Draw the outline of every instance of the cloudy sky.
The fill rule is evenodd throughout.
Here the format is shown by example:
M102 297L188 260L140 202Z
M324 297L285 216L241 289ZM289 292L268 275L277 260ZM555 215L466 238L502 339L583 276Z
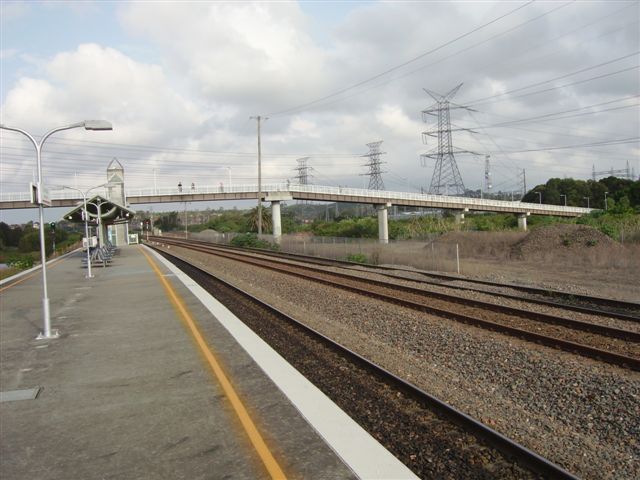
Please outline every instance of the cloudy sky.
M106 165L115 156L124 166L128 188L183 184L256 183L256 121L249 118L258 115L270 117L263 125L264 182L294 180L296 159L309 156L313 184L361 187L367 183L365 161L366 143L382 140L384 182L387 190L414 191L429 187L435 161L422 165L420 155L437 147L435 139L422 143L422 132L436 128L433 122L424 124L421 112L435 103L424 89L443 94L463 83L452 101L453 142L458 149L472 151L456 157L466 188L479 189L483 181L485 155L490 155L493 190L521 190L520 172L525 169L529 187L553 177L590 178L593 165L599 171L631 167L640 175L639 111L640 3L627 1L413 2L17 2L1 1L1 122L40 135L51 128L89 118L109 119L115 127L112 132L67 131L49 138L42 154L46 183L87 188L104 182ZM2 192L23 191L35 173L34 149L17 133L1 131Z

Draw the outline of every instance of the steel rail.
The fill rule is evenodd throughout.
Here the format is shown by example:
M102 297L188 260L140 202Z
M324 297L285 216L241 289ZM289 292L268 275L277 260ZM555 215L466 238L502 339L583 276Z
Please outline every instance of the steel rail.
M312 328L247 292L215 275L200 268L183 259L164 251L160 250L161 254L171 257L181 263L186 264L188 268L201 274L212 278L244 297L253 303L301 330L310 337L327 346L339 354L376 375L385 383L396 388L406 395L425 405L436 414L445 418L489 444L507 456L514 459L534 472L548 478L572 480L579 480L576 476L554 463L486 425L416 386ZM215 296L204 284L205 289ZM179 263L172 261L180 267Z
M360 282L422 296L426 296L466 306L472 306L482 309L547 323L560 325L574 329L634 342L640 342L640 333L593 323L528 310L521 308L499 305L490 302L474 299L462 298L449 294L438 292L366 278L346 273L332 272L309 266L279 262L283 265L290 265L307 270ZM206 245L198 243L199 247L214 251L227 253L226 248L215 245ZM194 245L187 240L172 240L173 244ZM237 254L246 256L246 252L241 251ZM526 299L518 298L518 300L527 301ZM492 292L484 292L490 294Z
M427 313L506 334L554 348L558 348L571 353L575 353L598 360L640 371L640 359L624 355L578 343L541 334L464 314L459 313L406 299L401 299L391 295L357 287L342 282L319 278L312 275L273 265L266 265L259 260L251 259L243 256L221 251L215 247L191 244L182 240L172 240L164 243L180 246L203 253L213 254L305 279L310 281L344 289L358 294L392 303L415 310ZM313 271L314 269L291 264L290 267ZM319 271L321 274L337 276L342 276L333 272ZM366 280L356 277L349 280Z
M471 291L548 306L595 315L601 315L632 322L640 322L640 317L632 314L574 304L536 298L522 298L517 295L501 292L496 292L468 286L449 285L434 281L410 279L387 272L401 271L439 279L446 281L459 281L500 288L507 288L531 294L565 299L566 300L578 300L582 302L612 307L622 310L634 310L640 312L640 303L631 302L601 297L589 296L556 290L483 280L466 278L461 276L410 269L400 266L391 266L371 265L341 260L291 253L269 251L264 249L215 244L211 242L190 239L189 241L237 251L247 251L259 253L263 255L293 260L298 259L307 263L351 269L361 272L363 268L374 270L381 270L381 272L371 272L392 278L448 288L458 290ZM157 239L165 239L171 237L149 237Z

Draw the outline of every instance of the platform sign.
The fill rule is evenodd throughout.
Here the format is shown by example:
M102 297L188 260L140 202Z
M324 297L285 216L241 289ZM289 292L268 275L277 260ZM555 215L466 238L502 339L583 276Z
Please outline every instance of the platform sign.
M30 182L30 199L31 203L37 204L41 204L45 206L52 206L51 198L49 189L47 188L39 182L36 183Z
M90 247L96 247L98 243L97 237L95 236L91 236L88 242L86 237L83 237L82 241L83 245L83 250L86 250L88 244L89 244Z
M38 190L37 185L32 182L29 183L30 203L35 204L39 203L38 202Z

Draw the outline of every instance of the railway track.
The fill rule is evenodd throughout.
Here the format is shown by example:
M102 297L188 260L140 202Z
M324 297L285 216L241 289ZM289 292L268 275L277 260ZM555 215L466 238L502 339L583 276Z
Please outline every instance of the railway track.
M254 252L243 252L209 244L162 237L155 239L167 244L219 256L331 286L441 317L477 326L545 345L636 370L640 370L640 333L633 331L536 312L528 309L516 308L478 300L472 300L438 292L360 277L353 273L330 272L320 267L284 262L280 259L257 256Z
M159 251L224 304L311 381L421 478L545 478L576 479L571 473L372 362L238 288L165 251Z
M422 271L399 266L365 265L352 262L298 254L268 251L263 249L232 247L226 244L226 249L244 252L250 251L260 255L291 260L297 260L312 264L371 272L391 278L401 280L408 280L406 275L421 276L420 280L414 278L410 280L428 285L441 286L456 290L486 293L499 297L519 300L523 300L523 295L527 295L526 300L531 303L564 309L592 315L604 315L611 318L640 323L640 303L594 296L589 296L556 290L476 279L471 279L456 275ZM188 241L211 246L211 242L195 240ZM150 237L155 240L168 238L166 237ZM509 290L516 293L507 293L503 290Z

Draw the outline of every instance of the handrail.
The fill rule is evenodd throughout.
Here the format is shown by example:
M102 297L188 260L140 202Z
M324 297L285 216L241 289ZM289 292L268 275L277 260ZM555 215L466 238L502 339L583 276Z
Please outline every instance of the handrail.
M365 203L392 203L399 201L410 201L430 203L433 208L463 209L467 208L478 210L507 209L511 211L535 213L542 211L581 215L589 213L595 209L588 208L532 203L453 196L438 195L363 189L347 187L338 187L315 185L283 184L267 184L262 186L262 190L265 194L267 201L270 193L289 192L295 196L296 193L322 196L355 197ZM127 189L126 198L138 197L189 196L220 194L257 194L258 188L256 184L225 186L221 185L177 188L172 187ZM0 202L29 201L29 192L1 192L0 197ZM53 200L81 200L76 192L65 190L52 190L49 197Z

